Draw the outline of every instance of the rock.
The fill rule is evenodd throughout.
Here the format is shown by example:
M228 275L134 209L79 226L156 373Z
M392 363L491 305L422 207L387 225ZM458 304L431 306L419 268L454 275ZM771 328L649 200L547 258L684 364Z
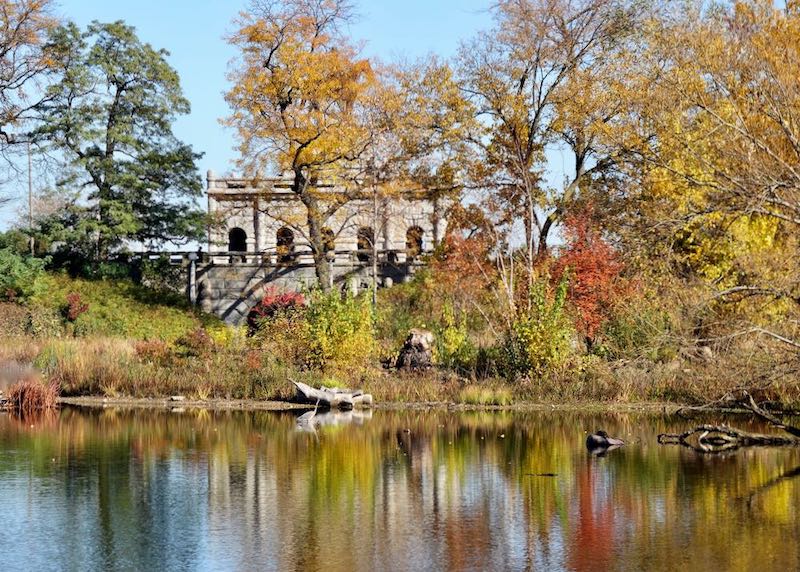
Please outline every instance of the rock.
M432 351L434 340L433 333L427 330L414 328L410 332L400 351L395 364L398 369L415 370L420 370L432 367Z

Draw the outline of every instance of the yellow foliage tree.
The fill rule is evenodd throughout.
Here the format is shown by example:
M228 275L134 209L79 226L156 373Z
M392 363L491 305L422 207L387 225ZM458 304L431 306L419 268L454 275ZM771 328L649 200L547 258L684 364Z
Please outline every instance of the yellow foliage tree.
M306 221L295 227L306 239L311 248L320 285L326 288L330 282L326 253L325 221L352 197L342 182L351 179L358 162L369 148L373 137L365 108L377 98L378 81L369 61L359 57L357 48L340 32L352 15L351 6L344 0L287 0L283 2L253 2L249 12L240 16L238 31L228 40L241 50L230 78L234 85L225 96L233 112L225 123L236 128L240 139L241 167L255 177L267 165L291 175L291 190L305 207Z
M635 63L627 71L626 105L629 110L624 127L615 132L621 143L639 160L631 163L640 186L635 211L666 240L688 269L711 285L713 300L733 303L752 312L746 318L760 331L799 347L788 328L781 335L763 327L779 308L800 304L800 277L796 274L800 217L800 7L792 1L779 8L769 0L742 0L726 5L709 5L698 0L661 13L645 26L642 43L635 48ZM757 297L761 303L746 304Z

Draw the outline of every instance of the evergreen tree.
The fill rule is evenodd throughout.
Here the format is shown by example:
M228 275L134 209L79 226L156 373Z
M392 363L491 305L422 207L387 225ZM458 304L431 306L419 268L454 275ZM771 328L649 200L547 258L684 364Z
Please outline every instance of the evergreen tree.
M172 124L177 115L190 113L190 106L181 89L178 74L166 61L168 53L141 42L132 27L119 21L107 24L94 22L83 33L72 23L55 29L47 47L60 72L60 79L50 87L48 96L38 108L40 126L33 135L46 143L48 148L61 154L68 166L56 184L69 196L68 206L57 215L64 240L77 250L90 251L101 261L127 241L180 243L203 236L204 218L194 199L203 191L195 161L201 156L173 135Z

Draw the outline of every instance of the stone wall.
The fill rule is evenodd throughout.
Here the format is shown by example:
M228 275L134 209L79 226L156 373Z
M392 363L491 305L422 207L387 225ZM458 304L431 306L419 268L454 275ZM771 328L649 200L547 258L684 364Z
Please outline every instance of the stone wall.
M198 263L196 269L196 283L197 303L203 311L215 314L229 324L238 325L245 323L249 311L263 296L267 287L273 286L282 291L302 291L316 285L317 281L313 263L302 262L286 267L250 262L239 262L235 261L221 263L213 261ZM351 264L341 263L333 264L334 286L343 289L347 289L355 293L372 287L372 268L355 262ZM378 286L386 286L403 281L412 276L421 265L417 262L390 262L383 260L378 266Z

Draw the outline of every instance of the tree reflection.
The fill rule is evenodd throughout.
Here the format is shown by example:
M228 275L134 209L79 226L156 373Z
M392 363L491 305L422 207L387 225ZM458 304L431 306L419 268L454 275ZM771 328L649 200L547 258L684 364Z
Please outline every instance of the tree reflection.
M674 570L691 543L692 559L685 568L753 568L766 561L786 569L798 568L798 555L781 548L800 539L795 523L800 499L800 453L794 449L741 451L728 457L707 458L655 445L654 436L673 427L667 418L639 415L592 416L566 413L457 413L444 411L376 412L370 416L320 414L311 433L297 430L297 416L289 413L188 411L176 412L66 409L45 421L0 416L0 496L7 499L23 498L27 513L10 511L8 528L51 533L54 547L67 546L66 557L46 546L34 558L61 557L67 566L87 562L103 568L178 568L379 569L554 569L593 570L619 567ZM588 456L584 448L585 430L602 425L634 443L602 458ZM22 547L33 540L0 535L13 563L35 565ZM21 486L19 475L28 475L32 485Z

